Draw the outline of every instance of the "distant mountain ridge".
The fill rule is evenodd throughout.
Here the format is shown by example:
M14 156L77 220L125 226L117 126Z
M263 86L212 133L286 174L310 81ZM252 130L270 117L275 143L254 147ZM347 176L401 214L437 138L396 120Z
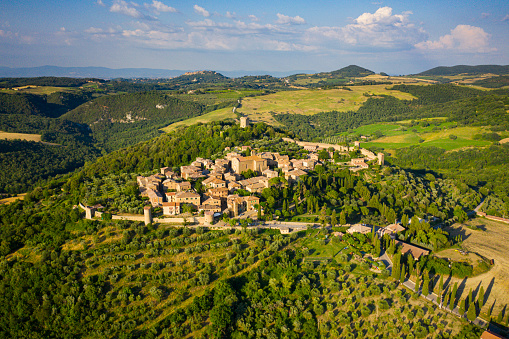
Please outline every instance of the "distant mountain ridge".
M492 73L490 74L502 75L509 74L509 65L478 65L474 66L466 65L459 65L455 66L439 66L417 74L415 75L428 76L452 76L462 74L474 75Z
M113 69L105 67L71 67L49 66L14 68L0 66L0 77L43 77L47 76L79 78L99 78L104 79L127 78L171 78L194 72L191 70L172 70L162 69L140 68L127 68ZM270 75L278 77L282 77L298 73L311 73L315 71L302 71L298 70L285 72L279 71L253 71L240 70L236 71L216 71L227 77L234 77L266 75Z

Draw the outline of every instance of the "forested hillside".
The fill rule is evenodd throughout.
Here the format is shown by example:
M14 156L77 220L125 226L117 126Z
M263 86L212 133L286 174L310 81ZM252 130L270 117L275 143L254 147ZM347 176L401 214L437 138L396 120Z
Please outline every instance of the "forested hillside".
M386 122L437 117L446 117L450 120L464 126L470 125L477 126L493 126L501 130L509 130L509 96L506 90L501 90L490 92L446 84L442 85L419 86L411 85L398 85L391 88L418 96L413 100L399 100L390 96L384 96L380 98L370 98L361 106L357 112L339 112L335 111L319 113L314 115L284 114L273 115L276 120L305 140L317 140L356 128L360 126L380 122Z
M274 230L247 227L212 231L202 227L194 228L109 220L84 220L81 210L72 207L90 190L97 189L95 179L156 170L163 166L177 167L190 162L197 156L210 157L223 151L226 146L263 144L268 148L285 134L261 123L242 129L236 124L214 123L192 126L104 156L72 175L57 179L29 193L24 200L0 207L0 335L7 337L140 338L176 337L227 338L253 337L326 338L331 337L391 338L403 333L415 333L422 337L470 338L469 335L479 335L479 329L424 300L397 283L407 275L424 279L423 289L442 289L430 283L441 273L461 277L472 274L472 266L458 263L444 269L442 260L424 258L425 271L411 258L400 254L390 239L360 234L353 236L335 237L326 229L312 229L283 236ZM361 176L330 163L316 168L296 183L266 188L260 196L267 221L275 215L282 219L301 218L334 225L359 220L376 224L391 222L399 216L411 222L404 239L431 248L449 247L459 240L425 222L419 222L417 216L432 215L445 219L463 220L466 216L464 210L476 205L480 199L480 194L454 180L419 176L398 168L375 166ZM363 258L364 253L378 254L383 248L393 256L398 268L392 279L386 269L373 269L374 262ZM446 307L453 307L463 299L455 293L448 292ZM124 182L120 199L137 192L128 189L129 182ZM345 246L351 249L337 255Z
M500 75L509 74L509 66L495 65L480 65L476 66L462 65L448 67L444 66L436 67L426 71L417 74L417 75L432 76L450 76L462 74L476 75L490 73Z
M55 92L48 95L39 95L23 93L13 94L0 93L0 115L14 114L31 115L36 115L54 118L61 116L61 115L91 99L91 95L89 93L79 92Z
M197 102L185 101L154 91L155 92L145 92L104 96L84 104L62 116L61 118L80 123L87 124L91 129L98 144L108 152L119 148L128 146L155 136L160 133L158 129L174 122L200 115L204 112L205 107Z

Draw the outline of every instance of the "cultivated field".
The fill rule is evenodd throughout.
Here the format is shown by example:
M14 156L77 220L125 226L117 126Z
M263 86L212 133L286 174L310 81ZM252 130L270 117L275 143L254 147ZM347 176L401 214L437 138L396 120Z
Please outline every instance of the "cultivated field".
M492 315L497 316L499 311L506 305L509 305L509 248L507 244L509 240L509 225L502 223L482 218L477 218L467 222L466 224L455 224L445 229L454 236L461 234L465 240L462 242L462 247L469 251L480 255L488 259L494 259L494 265L490 271L474 277L465 280L453 278L452 283L457 281L459 286L463 288L462 298L466 298L471 288L477 294L481 285L484 286L485 294L488 298L482 311L485 313L495 303ZM466 225L477 226L478 230L469 229Z
M196 117L174 123L166 127L161 129L162 130L168 133L172 131L181 126L187 126L198 123L208 123L214 121L219 121L224 120L230 118L234 119L236 116L233 112L231 107L220 109L200 116Z
M0 205L3 204L8 204L13 202L19 199L23 200L26 193L22 193L24 194L18 194L17 196L6 198L0 199Z
M489 146L491 142L483 140L476 140L472 138L476 134L480 134L487 131L482 127L464 127L448 128L454 123L443 123L439 125L440 130L433 130L434 126L423 127L417 126L403 130L399 125L386 125L380 124L365 126L359 129L359 134L363 132L367 134L372 130L376 130L378 125L385 136L381 138L362 144L367 147L372 146L380 147L386 149L397 149L414 145L434 146L448 150L451 150L474 146ZM456 137L454 140L451 135Z
M352 90L341 89L321 90L306 90L284 91L264 96L243 98L242 106L238 111L257 121L263 121L273 125L278 125L271 116L271 112L280 113L287 113L311 115L321 112L334 110L341 111L357 111L364 102L372 95L390 95L400 99L410 100L414 98L411 94L393 90L388 90L389 85L368 85L366 86L355 86L347 87Z
M11 94L18 93L27 93L41 95L48 95L55 92L70 92L74 90L74 89L66 87L41 86L34 86L30 85L32 86L26 86L18 87L10 89L4 89L0 90L1 93L7 93Z
M14 133L4 132L0 131L0 139L14 140L19 139L23 140L41 142L41 135L37 134Z

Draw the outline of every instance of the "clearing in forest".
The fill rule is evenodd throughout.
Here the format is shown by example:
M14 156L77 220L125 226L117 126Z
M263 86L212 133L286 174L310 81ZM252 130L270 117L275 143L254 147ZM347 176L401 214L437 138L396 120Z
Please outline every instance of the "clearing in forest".
M272 117L271 112L278 113L288 113L310 115L333 110L340 111L357 111L366 100L371 96L384 95L390 95L402 100L410 100L415 98L410 94L388 89L391 85L368 85L364 86L352 86L344 88L324 90L318 89L287 91L283 91L263 96L243 98L241 106L238 111L246 115L255 121L263 121L275 126L277 124Z
M16 133L4 132L0 131L0 139L14 140L19 139L28 141L32 141L41 142L41 136L40 134L36 134Z

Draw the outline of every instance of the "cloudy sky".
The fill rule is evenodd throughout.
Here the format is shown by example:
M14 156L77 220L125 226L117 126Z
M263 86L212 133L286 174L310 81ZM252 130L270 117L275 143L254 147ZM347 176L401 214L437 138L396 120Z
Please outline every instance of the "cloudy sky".
M329 71L354 64L379 72L394 74L416 73L439 65L476 64L509 64L509 1L505 0L406 0L384 1L318 0L314 1L294 0L269 1L261 0L230 1L220 0L199 1L177 0L13 0L0 2L0 66L27 67L47 65L66 66L101 66L113 68L139 67L190 70L246 70L283 71L300 70Z

